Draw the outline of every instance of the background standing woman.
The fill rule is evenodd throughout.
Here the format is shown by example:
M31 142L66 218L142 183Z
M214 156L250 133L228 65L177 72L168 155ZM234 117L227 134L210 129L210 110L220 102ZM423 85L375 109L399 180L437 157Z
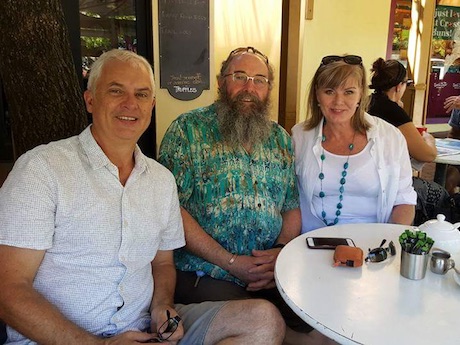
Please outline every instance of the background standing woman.
M328 56L324 57L313 78L309 92L307 120L293 127L292 131L295 150L296 171L300 196L302 216L302 233L326 226L347 223L384 223L389 222L410 225L413 219L416 195L412 187L412 173L408 151L404 138L395 127L380 119L365 113L367 106L367 83L361 57L354 55L346 56Z

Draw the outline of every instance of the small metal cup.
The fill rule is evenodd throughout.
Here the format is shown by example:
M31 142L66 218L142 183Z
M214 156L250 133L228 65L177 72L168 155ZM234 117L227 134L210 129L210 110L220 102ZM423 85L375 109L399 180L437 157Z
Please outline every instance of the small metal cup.
M414 280L419 280L424 278L426 273L427 266L429 259L429 254L414 254L406 252L403 250L401 250L401 260L400 273L403 277Z
M451 256L449 252L439 249L433 249L431 256L430 263L430 270L434 273L438 274L442 274L442 275L447 273L447 271L455 266L455 262L451 259Z

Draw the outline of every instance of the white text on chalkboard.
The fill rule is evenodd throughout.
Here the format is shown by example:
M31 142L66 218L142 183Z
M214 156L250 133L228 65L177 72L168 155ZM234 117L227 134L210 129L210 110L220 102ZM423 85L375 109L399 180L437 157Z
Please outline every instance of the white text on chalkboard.
M196 93L197 91L197 89L195 88L186 87L174 86L174 89L176 93L185 93L183 92L190 93Z

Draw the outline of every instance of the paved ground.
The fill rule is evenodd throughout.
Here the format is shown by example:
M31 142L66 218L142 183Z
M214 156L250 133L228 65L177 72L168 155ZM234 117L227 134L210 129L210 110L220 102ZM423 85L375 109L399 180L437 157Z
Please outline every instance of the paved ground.
M435 167L436 163L429 163L425 164L422 170L421 176L420 177L424 179L432 181L434 176Z

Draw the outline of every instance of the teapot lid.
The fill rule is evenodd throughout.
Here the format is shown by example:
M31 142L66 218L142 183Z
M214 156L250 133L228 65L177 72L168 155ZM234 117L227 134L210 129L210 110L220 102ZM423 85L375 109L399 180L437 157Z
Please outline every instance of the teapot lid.
M421 227L424 230L432 230L439 231L448 232L456 230L454 227L454 225L449 222L445 220L446 216L442 214L438 214L436 218L436 219L429 220L424 223Z
M443 244L441 245L450 244L455 245L455 249L460 246L460 232L457 228L460 224L460 223L452 224L445 220L445 216L442 214L438 214L436 219L430 220L419 226L419 229L427 233L427 235L433 239L437 245Z

